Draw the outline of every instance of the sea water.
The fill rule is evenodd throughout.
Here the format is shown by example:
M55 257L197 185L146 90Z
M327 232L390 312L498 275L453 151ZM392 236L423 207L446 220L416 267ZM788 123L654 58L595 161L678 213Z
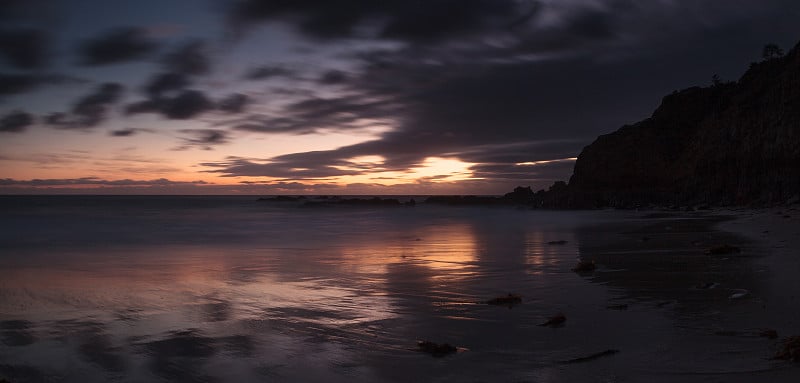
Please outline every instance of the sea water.
M543 211L505 207L458 207L421 204L399 207L303 207L299 204L256 201L254 197L124 196L6 196L0 200L0 376L14 382L40 381L91 382L120 381L278 381L295 382L511 381L556 382L585 381L702 381L707 374L746 381L751 374L777 368L768 358L772 350L750 329L758 316L759 273L750 257L722 260L703 256L700 242L739 240L712 230L708 217L646 217L634 212L594 211ZM436 357L420 351L416 343L421 340L457 345L458 353ZM511 306L487 305L488 300L511 293L522 297L522 303ZM581 259L596 261L597 271L579 275L570 269ZM557 313L566 315L567 321L558 327L539 326ZM728 298L733 288L747 290L751 297L738 303ZM697 288L704 282L715 282L720 288ZM601 358L580 359L608 351Z

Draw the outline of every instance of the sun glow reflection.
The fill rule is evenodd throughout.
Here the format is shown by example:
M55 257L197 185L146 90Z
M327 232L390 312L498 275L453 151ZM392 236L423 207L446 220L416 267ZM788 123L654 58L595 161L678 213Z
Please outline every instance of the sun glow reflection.
M348 265L355 271L359 272L384 273L390 264L409 263L442 272L441 277L459 279L473 274L473 270L478 254L479 249L476 237L472 227L466 224L448 224L429 227L387 243L385 240L364 242L359 242L358 246L346 247L342 249L342 257L339 266Z

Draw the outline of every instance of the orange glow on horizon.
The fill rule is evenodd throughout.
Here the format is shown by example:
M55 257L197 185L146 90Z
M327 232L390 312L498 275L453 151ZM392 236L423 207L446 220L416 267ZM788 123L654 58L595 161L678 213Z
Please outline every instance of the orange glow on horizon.
M566 158L550 160L533 161L527 162L516 163L515 165L518 166L534 166L553 163L566 162L573 162L577 160L577 157L569 157L571 158Z

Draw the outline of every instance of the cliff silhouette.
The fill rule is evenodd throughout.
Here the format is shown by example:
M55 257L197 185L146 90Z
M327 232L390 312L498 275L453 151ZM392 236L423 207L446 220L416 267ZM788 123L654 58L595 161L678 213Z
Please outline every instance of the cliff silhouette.
M518 199L525 193L529 202L535 206L559 208L628 207L647 205L699 206L706 205L767 205L800 200L800 43L784 55L773 51L760 62L753 63L738 81L724 83L715 76L712 86L689 88L666 96L651 117L631 125L624 126L612 133L600 136L580 153L568 184L557 183L547 191L532 193L520 189L515 192Z

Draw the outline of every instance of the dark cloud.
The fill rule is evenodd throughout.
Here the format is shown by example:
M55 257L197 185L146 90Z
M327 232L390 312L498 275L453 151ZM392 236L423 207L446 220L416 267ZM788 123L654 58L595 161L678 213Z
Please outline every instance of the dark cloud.
M73 113L78 115L85 116L92 120L96 120L96 116L104 112L103 108L108 105L117 102L124 90L123 86L117 83L106 83L99 86L94 93L88 95L77 102L73 109Z
M175 50L165 55L161 62L168 71L188 75L204 75L209 73L211 69L211 63L208 54L206 45L203 41L195 40L182 44Z
M324 73L320 78L319 83L327 85L332 85L344 83L348 78L347 73L337 70L331 70Z
M162 115L170 119L189 119L213 108L213 102L208 99L202 92L194 90L186 90L174 97L162 100L158 103L157 107Z
M374 66L353 81L351 90L364 92L361 96L350 96L333 99L311 98L288 105L281 115L287 117L254 119L234 125L235 129L262 132L308 133L324 129L350 129L364 127L358 121L385 121L394 128L378 139L329 151L292 154L269 159L269 164L233 163L224 171L230 174L290 177L293 169L304 169L295 172L298 177L321 177L331 175L330 166L345 166L349 158L377 154L386 158L383 168L387 170L403 170L420 165L429 157L457 158L467 162L490 162L504 167L521 162L572 157L580 150L583 140L574 140L548 148L543 140L574 136L595 128L597 116L564 115L561 104L576 104L572 97L581 87L581 79L574 79L574 83L563 82L562 78L550 79L556 70L565 68L564 63L542 68L532 64L512 66L452 66L444 76L440 68L414 63L402 64L398 61L391 67ZM561 81L556 87L568 87L559 92L539 92L540 87L547 89L547 81ZM588 107L599 109L604 106L591 106L598 100L586 100ZM561 125L561 130L552 130L555 124Z
M56 126L61 125L66 125L68 117L66 113L60 112L56 112L48 115L44 117L44 122L48 125L52 125Z
M53 1L47 0L4 0L0 2L0 21L11 23L14 22L37 20L49 14L56 7Z
M43 31L35 29L5 29L0 31L0 56L4 57L6 62L15 68L24 70L37 69L45 66L47 59L49 40L47 36Z
M385 170L402 170L421 165L429 156L469 161L476 176L490 180L534 182L568 175L572 159L590 140L623 124L646 118L664 95L678 88L707 82L714 72L729 80L737 77L748 61L757 60L762 44L799 32L796 22L800 7L796 1L780 0L721 2L713 0L644 2L629 0L558 1L494 0L305 0L287 1L229 0L229 27L241 32L258 23L286 23L310 40L302 42L322 55L335 54L331 62L321 61L318 68L341 68L301 78L291 65L262 66L243 73L244 80L281 79L282 90L275 90L262 106L243 94L232 94L216 101L198 78L212 72L208 44L198 40L184 42L160 57L156 73L142 84L143 100L127 106L127 113L156 113L168 119L191 119L212 111L219 128L178 131L183 147L208 148L231 141L231 131L290 134L383 131L372 140L331 150L289 154L273 158L232 158L208 164L213 172L230 176L269 176L281 178L315 179ZM141 59L155 53L156 45L139 29L127 27L83 44L84 62L95 65ZM79 101L71 111L45 117L50 124L91 126L107 116L111 103ZM0 76L0 96L29 92L51 81L42 76L13 74ZM352 157L379 155L386 161L376 166L351 163ZM38 47L27 53L3 53L2 57L18 68L11 57L34 57ZM138 130L124 129L110 133L118 138L135 134Z
M193 85L195 76L209 74L211 66L206 44L198 39L185 43L163 57L160 63L165 71L154 74L142 88L148 99L131 104L126 107L126 114L149 113L157 113L169 119L190 119L217 107L202 91L187 88ZM248 100L226 99L227 103L224 110L233 112L237 106L240 110ZM237 100L241 104L236 104Z
M285 178L294 180L307 179L307 180L318 179L348 175L355 175L362 174L362 171L354 170L346 170L338 169L331 164L324 164L318 163L308 168L302 168L298 167L298 163L278 158L274 158L267 162L235 157L230 157L223 161L203 163L200 165L216 169L207 171L211 173L220 173L224 176L251 176L258 177L267 175L271 177Z
M28 92L34 89L45 82L41 76L33 75L6 74L0 74L0 96L13 95Z
M139 133L152 133L153 131L149 129L137 128L126 128L122 129L109 131L109 135L115 137L128 137L133 136Z
M525 2L510 0L437 0L424 2L406 1L399 1L402 5L391 10L390 19L381 32L382 37L393 38L418 42L427 42L436 41L455 36L462 38L490 30L505 28L514 23L529 9L519 6ZM533 3L529 1L528 8Z
M565 31L574 36L587 39L608 39L616 36L616 27L614 21L615 14L604 10L588 9L583 9L569 16L566 26Z
M184 144L176 149L180 150L187 149L190 147L198 147L208 151L214 148L212 146L224 144L230 142L230 135L228 131L216 129L183 129L178 132L189 136L182 138Z
M264 80L275 77L290 77L294 75L294 72L282 66L260 66L262 67L253 68L246 72L243 78L247 80Z
M427 44L411 44L399 49L357 50L351 55L363 65L338 84L345 90L335 97L311 97L293 102L271 115L254 115L230 123L231 128L253 132L306 134L326 129L344 130L362 127L362 121L378 121L392 128L377 139L332 150L297 153L259 160L237 158L209 165L226 175L320 178L336 175L354 157L373 155L385 157L381 170L402 170L422 164L427 157L455 158L472 163L477 178L534 182L566 178L573 165L572 160L596 135L648 116L663 95L678 87L706 81L712 73L741 71L749 60L756 59L760 47L773 30L795 25L778 4L794 9L788 15L798 15L800 5L777 0L762 3L723 4L707 1L688 3L669 2L651 3L616 1L547 3L536 8L499 8L482 16L472 11L490 4L468 1L451 22L429 40L414 37L415 31L426 31L426 20L404 31L402 13L387 13L387 4L302 3L248 3L252 12L246 21L277 20L294 23L307 35L319 37L345 37L355 35L364 21L383 14L385 22L377 35ZM325 35L307 25L328 10L333 13L346 9L356 13L331 23ZM467 39L458 45L441 44L452 30L459 36L469 36L469 31L489 31L494 25L498 35L486 34L495 40ZM519 17L511 32L498 22L507 11ZM740 55L720 60L721 46ZM751 53L737 44L747 40L752 46ZM431 6L434 20L439 4Z
M574 160L565 159L563 160L554 160L536 165L519 165L510 163L502 164L482 164L476 165L470 168L476 178L485 178L501 182L507 180L525 184L540 183L549 184L555 181L563 180L564 174L570 174L574 167Z
M172 97L163 97L153 100L148 100L142 101L128 105L125 111L126 114L149 113L158 113L167 118L173 120L186 120L197 116L214 108L214 103L202 92L195 90L185 90Z
M240 120L233 121L230 125L237 130L266 133L280 133L307 134L327 130L352 130L378 126L384 123L380 120L394 115L398 106L388 99L369 98L358 96L335 98L311 98L298 101L289 105L284 109L279 117L264 115L252 115Z
M259 190L273 193L278 192L290 192L294 193L324 190L340 189L341 186L334 184L311 184L296 182L289 182L281 181L277 182L273 181L240 181L238 184L250 186L258 186Z
M20 94L33 91L43 86L52 85L67 85L81 83L85 83L86 80L70 76L54 74L6 74L0 73L0 97Z
M533 2L510 0L430 0L426 1L392 0L379 1L367 0L324 0L278 1L243 0L234 2L230 8L229 23L231 28L238 33L255 23L273 20L291 20L304 35L321 39L350 37L363 32L365 25L378 29L372 34L386 38L418 42L434 42L456 36L461 37L480 33L490 29L506 27L514 23L533 6Z
M153 76L144 87L143 89L151 100L156 100L169 94L181 91L193 83L189 77L181 73L171 72L159 73Z
M155 101L147 100L132 103L125 106L125 115L130 115L144 113L159 113L159 106Z
M279 132L301 134L327 129L353 129L373 125L375 121L384 121L394 128L378 139L333 150L291 154L269 159L264 163L239 159L226 163L218 163L219 172L230 175L317 178L354 173L348 159L361 156L376 155L386 158L381 170L400 171L420 165L429 157L457 158L467 162L492 163L498 170L503 166L519 173L513 178L526 178L531 176L530 168L514 168L515 163L572 157L580 150L583 140L574 140L556 144L542 140L570 136L590 128L577 123L570 129L553 132L551 127L556 123L566 126L576 116L565 116L558 105L574 103L572 86L580 90L580 79L575 79L574 86L563 82L557 86L571 87L558 93L537 94L537 89L548 81L554 75L549 70L541 71L529 64L513 66L452 66L444 76L440 68L397 60L391 67L372 66L349 84L350 90L363 92L360 96L348 96L330 99L310 98L288 105L279 118L254 117L233 125L235 129L268 133ZM564 63L557 63L550 70L564 69ZM591 122L588 116L579 122Z
M9 132L18 133L23 132L26 128L34 123L34 116L24 111L13 111L0 118L0 132Z
M45 119L46 123L55 127L65 129L82 129L94 127L101 123L106 119L109 108L119 100L124 91L124 87L117 83L105 83L98 86L93 92L77 101L73 107L69 114L65 113L55 113L48 115Z
M154 52L159 47L156 43L148 38L144 30L133 27L125 27L109 31L98 37L85 41L80 47L79 51L84 65L95 66L112 64L143 59L147 57Z
M248 96L244 94L238 93L234 93L220 100L218 104L218 108L224 112L229 113L239 113L243 112L250 100Z

